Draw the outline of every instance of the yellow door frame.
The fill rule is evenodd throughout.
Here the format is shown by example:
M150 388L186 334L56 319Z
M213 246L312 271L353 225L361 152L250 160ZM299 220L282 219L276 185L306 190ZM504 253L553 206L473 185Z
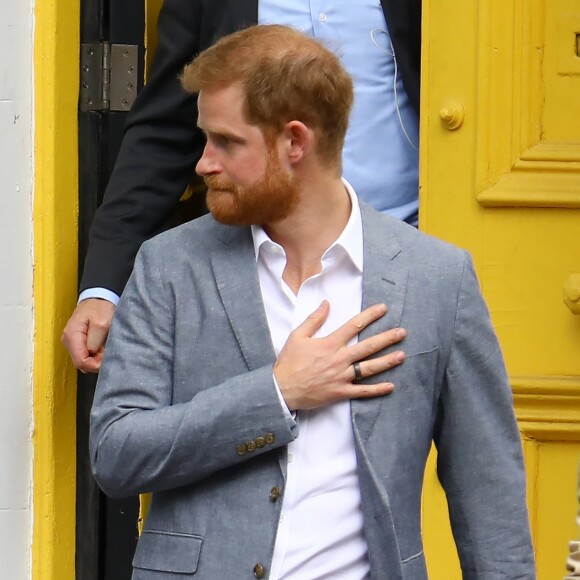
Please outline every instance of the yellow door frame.
M34 420L33 443L33 501L32 580L73 580L75 576L76 410L76 376L60 340L60 334L68 316L72 311L76 297L78 205L77 130L77 104L78 100L80 7L78 0L55 0L35 3L34 64L34 99L35 103L34 162L35 167L33 216L34 236L34 307L33 412Z

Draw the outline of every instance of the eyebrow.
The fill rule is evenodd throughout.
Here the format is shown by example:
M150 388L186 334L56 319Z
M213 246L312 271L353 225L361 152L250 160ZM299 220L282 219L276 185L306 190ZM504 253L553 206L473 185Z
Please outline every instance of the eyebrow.
M234 133L230 132L226 130L211 130L201 127L198 122L197 126L204 134L207 137L223 137L228 139L234 142L241 143L245 143L246 140L240 136Z

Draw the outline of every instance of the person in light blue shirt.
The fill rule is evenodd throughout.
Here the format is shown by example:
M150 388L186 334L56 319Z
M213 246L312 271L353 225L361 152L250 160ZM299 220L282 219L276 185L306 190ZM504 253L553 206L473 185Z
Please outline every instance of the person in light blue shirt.
M203 150L204 137L194 124L196 100L182 90L178 78L184 64L224 35L247 25L276 23L290 25L321 41L338 55L355 82L355 100L343 153L343 173L363 201L383 212L417 226L418 198L419 87L421 29L421 0L361 0L355 3L342 0L165 0L158 21L158 46L147 85L140 94L130 114L121 150L101 206L95 214L80 289L79 302L65 328L62 338L76 367L84 372L98 372L105 342L117 302L132 269L134 257L142 242L160 231L193 177L193 169Z

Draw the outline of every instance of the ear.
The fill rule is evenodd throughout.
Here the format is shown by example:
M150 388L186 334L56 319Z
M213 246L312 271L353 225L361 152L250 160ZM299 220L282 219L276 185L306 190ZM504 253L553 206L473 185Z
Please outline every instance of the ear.
M311 149L314 142L314 134L312 130L307 127L304 123L295 120L287 123L284 127L283 134L285 141L286 155L291 164L296 164L303 160Z

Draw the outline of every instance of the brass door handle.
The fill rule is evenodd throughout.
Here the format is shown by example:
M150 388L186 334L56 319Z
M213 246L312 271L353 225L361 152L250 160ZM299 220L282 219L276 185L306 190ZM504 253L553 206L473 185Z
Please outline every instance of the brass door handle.
M564 302L573 314L580 315L580 274L576 273L577 274L571 274L564 285Z

